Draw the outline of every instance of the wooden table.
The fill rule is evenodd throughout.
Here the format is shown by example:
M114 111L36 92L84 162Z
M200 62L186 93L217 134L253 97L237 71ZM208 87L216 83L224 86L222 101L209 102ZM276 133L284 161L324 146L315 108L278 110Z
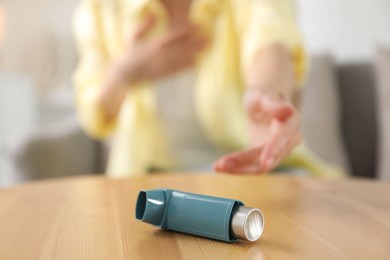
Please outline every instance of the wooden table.
M237 176L202 174L195 175L182 174L178 175L161 175L120 180L112 180L102 177L83 177L37 182L0 191L0 259L160 259L370 259L390 259L390 184L364 180L341 180L337 181L292 177L279 175L269 176ZM134 211L138 190L153 188L163 187L242 200L249 206L260 208L265 216L265 229L262 237L254 243L246 242L226 243L183 234L159 230L152 226L135 220Z

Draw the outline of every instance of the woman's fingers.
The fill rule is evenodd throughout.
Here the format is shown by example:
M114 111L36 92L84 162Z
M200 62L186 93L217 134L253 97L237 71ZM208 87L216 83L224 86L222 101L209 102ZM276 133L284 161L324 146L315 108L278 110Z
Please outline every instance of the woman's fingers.
M194 65L195 61L196 61L197 55L199 52L203 47L200 45L195 45L186 49L182 49L178 50L174 53L171 54L166 57L161 57L161 63L160 67L162 71L168 74L176 72L180 70L185 69Z
M275 158L275 159L272 164L267 165L267 170L269 171L273 169L278 165L280 164L280 162L286 158L296 146L297 145L301 142L301 138L300 135L298 136L296 136L296 138L287 143L287 144Z
M164 54L159 56L161 70L167 73L167 74L175 72L182 69L188 68L194 64L200 51L202 51L207 45L207 41L203 38L197 37L193 37L193 38L180 45L176 46L176 48L171 48L165 51Z
M200 38L199 29L196 27L192 25L185 25L181 27L173 30L164 35L160 40L161 47L167 49L171 48L175 48L195 38Z
M172 56L176 58L185 58L189 56L192 57L196 57L199 53L201 51L207 46L208 42L206 38L204 37L192 37L192 38L178 45L170 50Z
M207 46L208 42L208 41L205 37L201 36L193 36L189 38L184 40L180 42L173 43L172 46L168 47L166 52L167 58L174 59L181 59L189 57L197 57L198 54Z
M262 171L270 171L280 163L291 151L296 144L297 136L300 136L300 122L298 113L293 106L293 105L285 101L275 93L270 93L266 94L255 88L249 89L245 92L244 104L250 119L250 129L251 140L256 140L251 144L256 144L258 139L257 136L261 136L262 140L263 148L259 158L259 166ZM264 131L259 131L259 129L266 129L266 138L264 138Z
M270 170L288 155L293 147L300 141L300 125L299 120L297 115L285 122L281 122L276 120L272 123L270 131L270 140L266 145L261 155L260 160L262 167L267 170Z
M244 173L248 173L261 172L259 159L263 148L261 147L256 147L243 151L242 151L225 156L218 160L214 166L215 170L219 172Z
M154 55L153 66L156 71L155 76L157 77L168 75L189 67L195 63L197 56L208 44L206 37L200 35L197 28L194 26L188 25L173 31L164 36L154 43Z
M255 111L257 109L263 112L257 119L264 123L265 121L269 120L267 124L261 124L252 121L252 126L259 126L266 127L267 131L267 135L266 142L261 142L263 145L244 151L232 154L222 158L215 165L215 170L219 172L238 173L253 173L268 172L277 166L291 151L300 140L300 120L297 111L289 104L283 101L276 101L264 98L261 102L254 106ZM257 130L255 134L261 134Z
M137 39L141 39L145 37L155 25L157 21L156 17L153 15L148 15L145 20L140 24L135 33L135 38Z
M154 27L156 23L156 18L151 15L146 18L139 26L128 42L127 47L123 55L118 61L120 69L126 76L121 76L127 80L131 78L136 81L149 80L157 80L187 68L193 66L197 59L198 53L205 48L208 42L206 38L199 33L199 29L195 25L186 24L177 29L172 29L164 34L146 38Z
M147 69L150 70L154 69L153 76L153 78L160 78L190 67L193 66L197 59L198 54L202 50L207 46L207 42L204 38L196 37L192 37L191 42L190 40L186 40L185 44L179 45L174 48L166 46L162 49L162 47L156 50L155 58L149 65ZM154 66L149 66L151 64Z
M267 165L265 167L268 169L266 170L271 170L275 168L276 166L280 164L280 162L286 158L291 152L296 145L298 143L295 141L288 141L283 148L279 150L279 151L272 161L269 161Z

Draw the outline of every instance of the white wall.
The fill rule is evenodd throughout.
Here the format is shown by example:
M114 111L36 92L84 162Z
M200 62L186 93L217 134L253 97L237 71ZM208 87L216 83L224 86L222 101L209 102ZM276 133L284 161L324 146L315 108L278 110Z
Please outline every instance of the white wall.
M14 74L0 73L0 154L0 187L13 183L10 166L10 150L12 145L20 141L19 139L33 130L36 126L37 108L34 90L29 77L21 74Z
M320 52L330 50L339 61L362 60L366 60L372 58L375 53L375 46L382 44L390 47L390 0L297 0L299 11L299 23L306 39L308 49L312 52Z

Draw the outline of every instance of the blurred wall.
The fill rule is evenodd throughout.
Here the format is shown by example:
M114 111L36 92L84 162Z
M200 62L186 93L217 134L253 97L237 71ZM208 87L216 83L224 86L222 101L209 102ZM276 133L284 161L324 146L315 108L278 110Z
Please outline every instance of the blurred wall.
M71 86L70 79L70 75L74 68L76 58L71 34L71 16L76 5L79 0L3 0L2 5L6 13L5 36L1 58L1 70L7 72L18 73L30 77L36 89L40 94L44 94L54 88L67 87Z
M376 46L381 44L390 46L390 0L297 0L299 11L299 22L306 39L308 49L312 52L316 52L331 51L340 62L355 60L366 60L371 59L374 55Z

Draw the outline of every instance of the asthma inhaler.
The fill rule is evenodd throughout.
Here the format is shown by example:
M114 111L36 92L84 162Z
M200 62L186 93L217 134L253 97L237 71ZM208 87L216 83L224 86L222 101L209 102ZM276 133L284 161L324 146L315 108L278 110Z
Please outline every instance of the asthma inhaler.
M261 211L255 208L245 207L241 201L188 193L166 189L157 189L155 190L140 191L137 201L136 208L136 219L157 226L161 228L209 238L228 242L232 242L238 240L255 241L261 236L264 226L264 220Z

